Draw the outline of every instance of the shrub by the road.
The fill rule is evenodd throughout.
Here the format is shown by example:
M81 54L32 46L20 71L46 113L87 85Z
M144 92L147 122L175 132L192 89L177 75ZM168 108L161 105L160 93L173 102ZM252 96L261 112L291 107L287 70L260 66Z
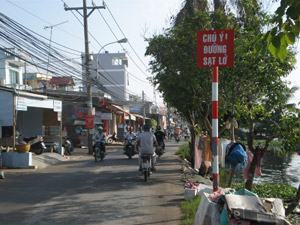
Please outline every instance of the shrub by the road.
M197 209L201 199L199 195L191 200L186 200L181 203L181 209L183 216L182 223L180 224L185 225L192 225L194 224L194 220Z
M188 159L186 160L191 161L191 153L189 147L190 146L186 143L182 145L181 145L177 151L176 150L176 155L177 155L182 159Z

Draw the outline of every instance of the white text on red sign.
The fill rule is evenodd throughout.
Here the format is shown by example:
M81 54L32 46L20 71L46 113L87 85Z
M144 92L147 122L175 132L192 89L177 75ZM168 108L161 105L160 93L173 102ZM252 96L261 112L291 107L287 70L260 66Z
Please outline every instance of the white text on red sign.
M198 41L197 50L197 63L199 67L206 67L219 66L223 67L228 66L233 66L233 31L229 30L212 30L210 31L202 31L198 32L197 37Z

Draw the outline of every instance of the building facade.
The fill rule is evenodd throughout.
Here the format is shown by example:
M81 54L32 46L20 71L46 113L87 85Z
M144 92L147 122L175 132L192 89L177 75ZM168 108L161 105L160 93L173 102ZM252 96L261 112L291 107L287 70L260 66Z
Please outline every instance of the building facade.
M114 53L104 52L106 53L94 54L93 56L92 65L91 76L96 80L105 88L107 93L111 95L113 99L124 101L128 100L129 97L127 88L128 84L128 75L126 71L128 64L128 60L125 53Z
M0 85L19 89L24 89L23 76L23 74L24 62L12 54L8 53L9 52L15 53L15 55L19 55L21 53L18 53L16 49L8 49L8 51L7 52L2 50L0 50Z

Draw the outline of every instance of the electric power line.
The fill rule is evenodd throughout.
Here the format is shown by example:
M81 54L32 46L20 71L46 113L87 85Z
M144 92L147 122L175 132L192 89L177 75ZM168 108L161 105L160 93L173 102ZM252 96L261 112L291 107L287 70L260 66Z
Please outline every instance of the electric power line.
M90 31L88 31L89 34L96 43L102 48L102 46L96 38L92 35ZM83 22L77 17L75 13L71 10L71 12L73 15L82 26L84 26ZM69 7L68 6L65 2L64 0L60 0L64 3L65 7ZM91 44L96 50L96 47L91 43Z
M28 14L34 17L43 22L49 24L47 25L51 25L52 24L48 21L34 14L28 10L24 8L9 0L7 0L7 2L22 10ZM58 28L60 30L71 36L81 40L81 38L76 36L76 35L70 33L62 29Z
M104 2L105 5L108 11L112 17L113 19L120 31L123 35L125 38L126 36L118 23L115 18L108 6L106 2ZM129 45L135 54L136 56L145 67L147 70L147 67L140 57L137 53L129 41L128 43Z
M48 44L33 36L33 32L2 14L0 14L2 16L1 21L6 26L1 26L4 32L0 32L0 36L2 36L4 41L5 42L21 50L31 57L31 61L10 52L10 54L15 56L21 59L29 64L41 69L48 70L42 65L47 65L47 57L49 54L52 58L52 63L49 68L49 71L53 74L63 76L67 73L73 74L72 77L83 82L88 82L82 79L82 70L79 70L63 62L66 61L71 61L77 65L84 66L77 62L72 59L67 58L60 54L57 50L53 49L49 53ZM96 85L105 91L113 96L113 93L96 83ZM34 32L34 34L47 40L49 40L41 36ZM2 49L7 49L3 44ZM109 81L112 83L115 81ZM60 65L55 65L58 63ZM133 94L128 92L126 93Z
M147 77L149 76L141 69L141 68L131 56L121 43L119 43L123 50L123 51L127 52L128 57L130 58L133 63L141 72L143 74ZM109 24L100 11L99 9L98 11L99 13L102 18L117 41L118 40L119 40ZM126 38L126 37L123 31L122 30L123 37ZM131 48L132 46L129 41L127 42L130 44ZM132 48L134 52L136 51ZM115 20L114 17L113 19ZM115 22L117 23L116 20ZM118 23L117 25L119 26Z

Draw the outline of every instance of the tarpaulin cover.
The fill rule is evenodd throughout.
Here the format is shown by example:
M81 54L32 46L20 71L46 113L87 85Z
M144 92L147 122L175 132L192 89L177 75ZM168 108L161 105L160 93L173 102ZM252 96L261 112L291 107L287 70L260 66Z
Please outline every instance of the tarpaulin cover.
M198 207L195 218L194 224L197 225L220 225L220 217L219 206L217 203L213 202L208 198L209 194L207 193L203 193L201 196L201 202Z
M254 196L258 197L257 194L254 193L246 189L241 189L234 191L230 190L230 191L226 193L226 195L229 194L241 195ZM223 225L229 225L229 218L228 211L226 206L225 204L225 208L224 206L220 216L220 224ZM240 221L241 223L241 220Z
M225 195L226 202L229 213L231 217L238 218L251 221L256 221L256 222L273 224L290 225L290 223L285 220L285 213L282 200L275 198L260 198L256 196L237 195L231 194L227 194L229 195Z

